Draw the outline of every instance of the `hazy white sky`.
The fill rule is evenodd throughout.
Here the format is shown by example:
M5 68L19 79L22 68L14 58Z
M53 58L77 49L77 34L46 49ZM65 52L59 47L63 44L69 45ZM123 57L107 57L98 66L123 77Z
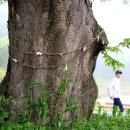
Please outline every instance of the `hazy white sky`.
M108 38L109 42L113 45L117 44L125 38L130 38L130 4L123 4L122 0L113 0L105 2L101 2L100 0L94 0L93 7L93 11L96 18L99 24L104 28ZM99 86L100 86L101 82L100 81L101 79L105 81L106 80L110 81L113 76L114 76L113 72L111 68L105 67L104 61L102 60L102 56L100 55L97 61L97 64L95 72L95 78ZM114 55L114 57L124 63L126 67L123 70L123 82L126 82L130 84L130 63L130 49L124 49L123 47L122 52L123 50L123 55ZM103 73L100 73L101 72Z
M107 35L110 42L117 41L117 42L125 38L130 38L130 9L130 5L122 4L124 3L120 0L113 0L105 2L100 2L100 0L95 0L93 4L93 8L94 14L99 23L105 30Z

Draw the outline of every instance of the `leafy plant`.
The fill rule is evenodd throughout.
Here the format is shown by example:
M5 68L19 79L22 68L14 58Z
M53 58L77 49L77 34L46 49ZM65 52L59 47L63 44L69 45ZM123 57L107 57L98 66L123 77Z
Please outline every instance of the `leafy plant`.
M126 66L124 64L117 60L111 57L106 51L102 51L104 61L105 61L106 66L111 67L113 70L114 71L118 70L119 68L123 68Z
M8 1L6 0L0 0L0 4L2 4Z
M5 96L0 96L0 126L3 126L5 122L5 120L9 118L9 113L7 109L9 105L9 100L4 97Z
M28 120L23 120L25 121L19 120L22 122L11 122L9 119L9 114L7 110L4 108L6 108L5 106L9 105L9 100L2 96L0 96L0 129L3 130L129 130L130 126L130 109L127 110L125 115L121 115L118 110L119 109L115 109L116 113L116 116L108 115L105 111L103 107L98 103L96 108L97 112L97 114L93 114L91 119L88 121L82 117L79 119L74 120L71 122L67 120L62 120L62 118L60 118L56 121L58 122L57 127L55 127L49 124L47 118L44 118L46 121L40 124L34 124L30 119ZM77 102L74 101L70 99L67 100L68 104L68 110L66 109L68 111L75 112L78 106ZM43 109L39 116L42 120L42 111L44 115L44 113L48 108L46 110L45 104L41 104L42 101L41 99L41 102L38 104L42 106L35 106L40 109L38 110ZM43 98L43 103L47 101L48 99L48 94L46 93ZM27 117L26 119L28 119Z
M113 57L109 55L109 52L118 54L122 54L122 52L120 48L121 47L123 47L130 48L130 39L128 38L126 39L125 39L120 43L119 44L119 45L114 47L108 46L104 46L104 48L101 52L102 55L103 53L103 58L105 62L106 66L110 67L114 70L113 71L117 70L121 68L124 68L126 66L118 60L114 59Z
M119 45L119 46L124 47L130 48L130 38L127 38L123 40Z

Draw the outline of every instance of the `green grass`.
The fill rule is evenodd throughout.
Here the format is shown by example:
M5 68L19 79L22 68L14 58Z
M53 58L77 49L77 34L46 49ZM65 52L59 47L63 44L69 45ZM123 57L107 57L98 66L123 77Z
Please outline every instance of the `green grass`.
M95 110L97 114L93 114L90 119L91 120L87 120L81 116L79 117L81 118L76 118L78 114L77 109L78 105L75 101L71 100L68 97L68 100L64 100L64 102L68 104L66 109L64 109L68 111L64 111L63 115L60 115L57 117L53 117L54 120L51 120L54 122L49 123L49 109L48 102L49 98L51 95L47 92L45 84L38 84L32 83L32 84L29 88L28 86L27 95L28 109L20 115L17 115L14 111L10 111L10 99L5 98L4 96L0 96L0 130L130 130L130 109L126 110L124 115L121 114L117 108L114 115L108 115L106 111L104 109L100 104L95 104ZM33 101L34 97L32 91L34 87L39 87L43 89L41 90L42 97L40 102L35 104L34 99ZM57 92L56 97L60 98L60 94L63 95L69 82L70 81L66 80L65 81L61 83L58 93ZM72 121L68 120L66 120L63 116L66 112L70 112L74 114L75 115ZM34 113L34 109L35 110L39 111L34 114L39 114L35 117L39 117L35 120L35 124L32 119L34 118L32 114ZM18 118L13 118L16 116ZM12 121L11 118L9 118L12 117Z
M25 116L26 115L17 116L17 120L14 120L17 122L12 122L9 118L10 114L4 107L9 105L9 103L8 99L7 99L2 96L0 96L0 130L130 130L130 109L127 110L125 115L124 116L120 113L118 109L116 109L116 114L113 116L112 114L111 116L107 114L104 110L102 106L99 105L97 108L97 114L93 114L89 121L81 117L80 119L75 119L75 120L71 122L66 120L58 119L55 121L59 123L55 126L48 123L47 123L48 121L46 117L45 119L46 123L40 124L34 123ZM42 119L43 117L41 116L40 118Z

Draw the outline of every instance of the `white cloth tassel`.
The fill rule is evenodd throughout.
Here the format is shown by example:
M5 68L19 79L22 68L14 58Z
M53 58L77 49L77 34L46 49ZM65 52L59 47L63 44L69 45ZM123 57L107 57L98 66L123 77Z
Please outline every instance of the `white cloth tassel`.
M12 60L16 63L17 63L17 60L15 59Z
M83 46L83 48L84 53L87 49L86 45L84 48Z
M104 46L105 41L103 39L102 43Z
M63 54L63 53L59 53L59 54L62 58Z
M40 52L36 52L37 57L38 55L41 56L43 54Z
M65 70L68 70L68 66L66 62Z
M98 34L97 41L98 43L100 39L100 38Z

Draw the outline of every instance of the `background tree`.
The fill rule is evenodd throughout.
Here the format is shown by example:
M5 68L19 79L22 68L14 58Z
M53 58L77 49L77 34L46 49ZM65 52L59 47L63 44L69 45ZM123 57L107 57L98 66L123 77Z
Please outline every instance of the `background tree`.
M30 0L26 1L14 0L8 0L9 10L8 28L9 32L9 58L7 71L4 79L1 84L1 90L4 95L10 97L11 101L11 109L16 112L16 115L22 114L26 110L28 105L27 98L27 91L29 87L32 83L45 83L47 87L47 91L51 94L49 101L50 119L55 116L63 112L63 110L66 105L63 99L64 96L69 97L74 100L78 100L79 110L79 115L88 118L90 117L94 103L97 97L97 86L93 77L93 73L95 68L96 60L99 53L103 48L104 44L108 43L106 36L102 29L98 24L93 15L91 7L92 3L88 0L68 0L64 1L58 0ZM59 88L58 86L62 86L62 82L66 77L62 76L71 65L73 69L69 75L67 81L72 80L76 82L72 85L72 84L67 87L65 93L61 96L57 98L56 94L57 95ZM41 98L41 92L42 88L38 87L33 87L32 93L34 98L34 102L39 102ZM72 117L71 113L69 117Z

